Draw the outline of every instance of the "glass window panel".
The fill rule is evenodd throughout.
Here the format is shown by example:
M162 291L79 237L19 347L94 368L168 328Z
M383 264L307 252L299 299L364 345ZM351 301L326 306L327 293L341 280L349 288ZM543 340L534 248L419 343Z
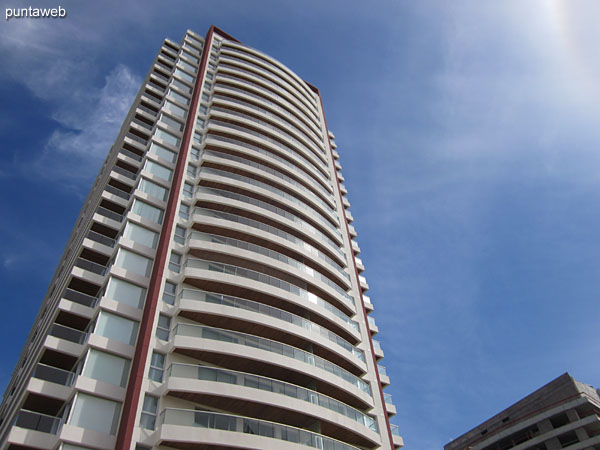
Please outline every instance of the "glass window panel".
M75 426L113 435L116 434L121 404L110 400L102 399L91 395L79 393L74 404L69 423Z
M178 93L171 89L170 88L168 95L168 97L172 98L180 103L185 105L189 104L189 99L186 97Z
M137 254L125 249L120 249L116 259L116 265L125 269L136 273L146 277L150 277L152 266L152 260L143 256Z
M194 81L194 77L188 74L181 70L182 69L177 68L174 73L177 76L189 82L193 83Z
M130 361L124 358L120 357L94 349L90 349L85 364L82 375L96 380L123 387L127 385L127 378L129 369Z
M153 142L150 147L150 153L154 154L167 161L174 163L177 158L177 153L167 149Z
M141 191L149 195L159 199L163 201L166 201L168 197L168 189L165 188L149 180L142 178L139 187Z
M162 298L165 303L172 305L175 303L176 285L173 283L166 281L165 285Z
M183 124L176 120L168 116L163 114L164 115L161 115L160 121L165 124L171 128L181 132L183 128Z
M179 65L183 66L182 67L190 72L194 73L196 72L196 68L192 65L180 59L179 61Z
M179 139L175 136L161 129L157 129L155 136L165 142L176 147L179 145Z
M148 172L156 176L165 180L170 181L172 177L173 171L159 164L149 160L147 160L144 169Z
M123 280L117 278L111 277L108 286L106 296L118 302L123 303L136 308L141 308L145 298L146 290L143 288Z
M127 344L132 345L135 343L138 325L138 323L120 316L103 311L102 311L98 319L96 326L95 333L113 340Z
M186 84L176 79L172 79L172 84L181 90L187 93L191 93L192 89Z
M163 210L136 199L133 204L132 211L140 216L150 220L159 224L162 223L163 214Z
M165 101L165 105L170 112L177 116L184 118L186 114L186 110L169 101Z
M131 222L128 222L124 233L125 237L148 247L155 248L157 244L159 235L155 232Z

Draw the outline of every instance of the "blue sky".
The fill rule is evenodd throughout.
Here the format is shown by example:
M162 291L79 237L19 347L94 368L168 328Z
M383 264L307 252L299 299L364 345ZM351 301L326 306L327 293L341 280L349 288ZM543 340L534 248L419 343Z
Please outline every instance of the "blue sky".
M600 126L600 71L598 18L600 7L594 0L417 1L217 1L137 2L108 0L103 2L61 1L69 16L62 20L13 20L0 24L0 234L0 274L3 301L12 314L0 329L0 340L6 343L0 361L0 386L5 386L83 201L135 93L164 36L179 41L188 27L203 35L213 23L239 39L275 57L321 89L329 127L336 135L373 303L392 384L389 388L399 412L393 421L399 425L409 450L439 450L444 444L565 371L588 384L600 385L596 323L600 310ZM23 2L1 0L2 12ZM58 6L37 2L31 6Z

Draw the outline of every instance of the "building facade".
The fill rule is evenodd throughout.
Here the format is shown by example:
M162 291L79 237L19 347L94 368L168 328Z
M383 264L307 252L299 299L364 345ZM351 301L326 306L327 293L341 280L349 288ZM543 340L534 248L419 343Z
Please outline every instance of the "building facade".
M566 448L573 450L600 450L600 396L597 390L572 378L569 374L565 373L536 391L475 428L444 446L444 450L556 450Z
M0 406L0 449L242 449L389 449L402 447L402 439L389 421L396 409L383 389L390 382L380 361L384 352L373 337L377 332L357 242L333 135L327 128L319 91L274 59L243 44L213 26L204 38L188 30L180 44L165 39L82 209Z

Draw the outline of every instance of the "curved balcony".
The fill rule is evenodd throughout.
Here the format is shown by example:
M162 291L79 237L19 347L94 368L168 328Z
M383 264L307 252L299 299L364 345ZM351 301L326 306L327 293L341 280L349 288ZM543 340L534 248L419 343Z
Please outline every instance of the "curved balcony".
M200 171L200 174L211 174L216 176L228 178L235 181L248 184L278 196L292 203L298 207L306 214L331 231L335 236L341 240L341 233L339 229L336 225L340 221L331 213L326 213L317 209L313 206L295 196L290 194L283 190L262 181L257 180L251 177L237 173L234 173L223 169L203 166ZM240 186L240 183L235 183L236 186Z
M247 129L253 130L261 139L272 143L282 148L303 156L315 167L323 173L327 178L328 174L328 164L324 155L322 158L308 146L294 138L282 129L267 122L259 119L250 114L246 114L218 106L211 107L211 117L215 117L218 119L231 121L234 120Z
M303 94L303 92L294 86L287 80L279 74L265 69L257 64L237 55L228 54L224 53L220 60L220 64L236 68L252 75L258 77L266 83L274 87L287 93L300 102L307 108L318 114L314 98L307 99Z
M265 247L261 246L245 241L219 235L193 231L188 234L188 243L191 249L200 248L199 244L191 241L201 241L235 248L258 254L274 260L272 267L279 271L282 263L318 281L310 283L320 290L322 294L333 297L337 299L336 295L320 284L321 283L332 289L338 294L342 296L351 307L355 307L355 302L353 297L344 289L336 283L319 272L316 271L302 262L288 256ZM286 274L290 274L296 278L294 271L290 270L285 270ZM310 278L302 277L301 282L311 282ZM242 256L240 252L235 252L235 256ZM229 248L224 251L230 252Z
M274 448L275 445L278 450L297 450L305 447L330 450L360 450L358 448L313 432L277 423L240 416L202 411L166 408L160 414L161 429L160 434L160 444L170 447L185 449L189 449L192 442L194 448L200 450L232 447L241 449Z
M289 361L291 359L301 364L304 373L312 372L313 376L323 381L355 394L359 398L364 398L365 393L371 402L371 388L368 382L331 362L304 350L276 341L250 334L206 326L180 323L173 329L174 347L179 348L189 348L183 340L177 340L176 337L198 338L232 344L255 349L261 353L265 352L283 357L281 363L291 368ZM278 359L271 356L261 357L261 363L273 363ZM208 347L194 345L189 350L205 351ZM249 358L250 352L241 353L238 349L234 354L239 358L243 356ZM222 343L219 347L219 353L226 351Z
M349 283L350 279L349 275L339 263L320 250L301 239L280 229L256 220L250 219L246 217L231 213L204 208L200 207L196 207L194 211L195 216L194 221L195 224L204 224L211 227L209 231L213 230L212 226L216 225L220 228L230 229L237 232L246 233L261 239L266 239L279 245L307 256L314 262L320 266L329 269L335 269L334 273L340 276ZM228 224L217 222L211 219L216 219L234 223L239 225ZM295 247L290 247L288 243L293 244ZM251 228L255 230L247 230Z
M278 183L285 182L293 187L284 186L292 192L299 191L296 195L312 202L329 214L337 218L337 213L335 207L335 202L332 196L325 196L326 200L316 194L303 183L281 171L279 168L275 169L268 165L256 161L247 157L247 153L244 148L243 156L235 155L220 149L209 148L207 145L204 152L205 161L207 156L212 156L217 158L235 162L242 166L248 166L254 175L260 176L269 179L273 177L277 178ZM259 173L264 171L264 174Z
M258 208L262 211L251 208L251 213L261 215L273 221L275 221L291 229L299 229L309 238L312 234L318 243L322 242L328 244L327 248L344 262L344 255L338 244L329 237L309 223L285 210L261 200L226 190L199 186L196 191L196 198L198 201L207 200L211 197L214 197L213 201L220 205L222 198L225 198ZM234 202L228 202L230 206L235 206Z
M316 147L322 155L326 153L323 147L323 141L317 137L314 131L313 131L290 113L282 114L281 108L273 108L273 110L266 109L256 105L255 102L249 102L231 98L216 94L213 97L213 101L224 102L228 102L230 107L241 106L247 111L251 111L258 114L262 117L267 117L280 127L288 132L293 134L295 138L311 148ZM244 72L248 73L241 69L236 69Z
M208 366L173 363L167 370L167 391L170 395L210 407L214 407L237 414L250 415L258 419L273 420L300 428L309 427L316 420L320 421L322 434L360 446L371 447L379 443L378 427L375 419L361 411L332 398L315 391L293 384L258 375ZM264 406L258 408L256 404Z
M269 56L264 54L241 43L233 43L227 42L221 49L225 51L230 51L235 54L241 55L248 59L254 61L260 65L266 67L278 76L283 77L296 86L299 90L303 91L308 99L312 99L313 104L316 106L317 103L316 96L301 78L283 64Z
M285 155L290 158L292 162L327 189L330 194L333 190L331 183L327 175L312 161L293 149L250 128L217 118L212 117L208 122L209 132L227 133L227 135L241 138L245 141L249 141L254 142L254 147L259 146L266 149L271 153L279 153Z
M200 259L188 258L183 266L187 269L191 269L185 271L184 275L194 278L192 269L204 270L231 275L237 277L253 280L259 283L266 284L275 288L303 299L309 302L320 306L332 313L353 328L357 325L350 317L335 306L316 295L315 294L279 278L238 266ZM349 310L351 305L346 305Z
M271 306L267 304L255 301L231 296L194 289L184 288L179 296L181 310L188 308L181 303L182 300L189 300L193 302L202 302L230 307L260 314L291 324L309 332L314 333L326 339L330 342L340 347L360 360L365 363L365 355L363 351L327 328L303 317L282 309Z

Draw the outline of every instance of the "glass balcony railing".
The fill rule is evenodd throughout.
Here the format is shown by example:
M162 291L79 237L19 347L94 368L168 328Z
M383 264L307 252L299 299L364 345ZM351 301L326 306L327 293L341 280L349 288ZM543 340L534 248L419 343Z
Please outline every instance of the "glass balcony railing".
M93 296L79 292L69 288L66 288L62 296L64 298L71 301L91 308L95 308L98 301L98 297Z
M265 165L250 160L246 158L233 155L212 150L205 150L204 154L209 155L228 160L238 162L247 166L259 169L294 186L300 190L314 202L322 206L325 210L336 216L336 212L333 206L322 199L315 194L303 184L281 172ZM335 204L332 199L331 198L331 203Z
M280 309L257 302L230 296L185 288L180 294L180 298L188 300L192 300L223 305L259 313L274 318L278 319L316 333L345 349L362 361L365 362L364 352L331 331L307 319ZM359 330L357 323L355 329Z
M22 409L19 412L15 421L15 426L31 430L39 431L44 433L57 434L62 423L62 420L58 417L43 414Z
M272 422L239 416L203 411L167 408L160 413L160 424L203 428L250 434L299 444L314 448L325 450L359 450L358 448L316 433L293 427Z
M33 377L39 379L62 385L68 387L72 385L74 380L76 376L76 373L39 363L36 367L33 373Z
M115 239L110 238L94 231L90 230L86 235L87 238L94 241L102 244L109 247L114 247L115 243L116 243Z
M82 344L86 341L88 334L85 332L56 323L54 323L51 328L49 334L52 336L66 340L78 344Z
M226 142L246 148L272 159L274 159L292 170L302 177L303 179L309 177L318 182L316 183L311 183L311 185L317 188L330 202L335 203L334 199L330 192L323 186L319 180L310 173L299 166L272 152L259 147L234 138L211 134L207 135L207 144L211 143L211 140ZM330 186L329 182L324 185Z
M120 152L125 155L137 161L141 162L144 158L142 156L128 150L124 148L122 148ZM144 122L134 119L133 122L142 124L146 128L152 129L152 126L149 125Z
M328 286L344 297L347 302L353 306L355 305L354 299L342 288L327 277L301 262L288 256L265 247L231 238L194 231L188 234L189 239L192 239L221 244L238 248L263 255L293 267L326 284Z
M368 415L337 400L314 391L296 385L265 377L247 373L205 366L174 363L167 370L169 377L204 380L243 386L283 395L317 405L343 415L372 430L378 432L377 420Z
M310 214L314 216L320 223L326 227L339 238L341 238L341 233L339 230L323 213L299 198L271 185L246 176L215 168L203 167L200 171L201 174L205 173L209 173L220 176L243 182L268 191L293 203L303 209ZM337 215L335 217L337 220Z
M329 183L328 176L328 169L324 164L320 164L308 158L299 151L295 150L290 146L285 145L279 141L273 138L268 136L264 133L256 131L246 126L234 124L230 122L224 122L212 116L208 123L211 124L211 123L229 128L235 129L251 135L259 137L261 141L266 141L287 153L292 153L304 160L312 167L316 169L315 172L319 173L322 179Z
M334 268L346 279L349 281L350 277L341 265L324 253L304 241L289 233L284 232L278 228L241 216L235 214L212 210L199 207L195 207L195 214L222 219L246 225L274 235L280 237L301 247L311 254L316 256L325 261Z
M384 395L384 402L387 404L393 404L392 397L392 395L384 392L383 397Z
M131 194L127 192L117 188L111 185L106 185L105 190L110 193L122 198L128 201L131 195Z
M112 169L113 171L133 180L137 179L137 173L134 173L119 166L114 165Z
M319 368L336 376L355 386L369 395L371 395L371 391L369 383L331 362L325 359L308 352L286 344L249 334L217 328L199 325L183 324L179 323L175 328L173 333L174 335L195 337L236 344L259 349L297 360L314 367Z
M375 352L382 353L383 353L383 351L380 342L374 339L372 339L373 347L375 351Z
M115 212L107 209L103 207L99 206L96 210L97 213L106 217L110 219L114 220L118 222L122 222L123 218L123 216L122 215Z
M185 267L207 270L237 276L267 284L298 296L299 297L305 299L311 303L319 305L323 307L345 322L352 326L354 322L347 315L337 308L314 294L303 289L295 285L274 277L242 267L214 262L206 260L188 258L185 263Z
M387 377L387 375L388 377L386 368L387 367L380 365L377 366L379 374Z
M399 426L394 424L390 424L390 428L391 428L392 435L396 436L400 436L399 427Z
M208 194L227 198L249 204L273 213L277 215L285 218L299 225L309 233L315 235L330 245L334 251L344 258L344 255L338 244L325 234L312 225L295 215L283 209L266 202L252 197L225 190L214 188L208 188L203 186L199 186L195 191L199 194Z
M75 262L75 266L80 268L103 276L107 273L108 268L106 266L78 257Z
M371 328L376 327L377 327L375 320L373 317L368 315L367 317L368 323L369 324Z
M136 107L138 108L153 116L155 116L157 115L157 111L155 111L141 104ZM162 77L168 81L168 78L161 75L160 76Z

